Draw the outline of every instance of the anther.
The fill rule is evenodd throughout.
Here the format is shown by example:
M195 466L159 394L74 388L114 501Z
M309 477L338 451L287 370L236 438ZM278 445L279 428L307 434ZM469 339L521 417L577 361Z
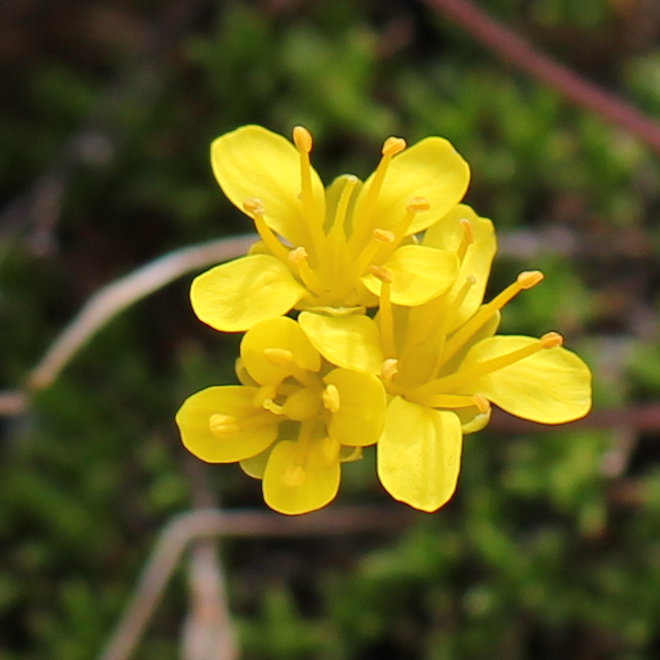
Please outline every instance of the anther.
M383 361L381 368L381 376L385 382L389 382L399 371L398 365L399 361L395 358L389 358Z
M459 222L463 231L463 236L465 241L469 244L474 244L474 233L473 226L469 219L463 217Z
M544 348L552 348L563 345L563 337L559 333L552 331L554 332L549 332L543 335L540 340Z
M312 137L310 132L302 126L295 126L293 130L293 140L296 147L300 152L310 153L312 148Z
M377 278L382 282L387 283L393 283L393 277L392 272L387 268L382 266L374 265L369 266L369 271Z
M322 394L322 400L325 408L332 413L336 413L340 409L341 401L338 389L334 384L328 384Z
M267 360L273 364L279 366L289 366L293 361L293 353L287 349L276 347L270 347L264 349L263 353Z
M264 215L265 211L262 201L258 198L249 198L243 202L243 207L246 212L251 215Z
M377 228L373 230L372 236L375 240L383 243L390 244L394 243L396 239L395 234L391 231L381 228Z
M430 203L426 198L422 197L415 197L410 199L406 205L406 210L412 212L419 212L428 210L430 207Z
M216 437L224 437L232 435L240 431L240 427L237 420L234 416L230 415L216 413L211 415L208 423L209 429Z
M488 414L491 408L490 402L486 398L486 397L480 394L473 394L472 398L479 412L483 415Z
M293 264L299 264L308 258L307 250L301 246L293 249L288 253L288 257L289 261Z
M261 407L266 410L276 415L283 415L284 413L283 406L276 403L271 399L267 399L262 402Z
M385 140L383 145L381 153L385 156L393 156L403 151L407 147L405 140L401 138L395 137L390 137Z
M517 282L523 290L530 289L544 279L544 276L542 272L537 270L531 271L524 271L520 273L517 277Z

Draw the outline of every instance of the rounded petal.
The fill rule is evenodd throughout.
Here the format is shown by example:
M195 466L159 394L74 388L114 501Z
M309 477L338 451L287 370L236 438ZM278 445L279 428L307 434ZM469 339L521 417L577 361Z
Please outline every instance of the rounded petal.
M493 412L489 409L485 414L475 407L470 407L468 408L459 408L454 410L455 414L459 417L463 434L465 435L477 432L486 427L490 421Z
M324 450L324 439L313 440L301 459L298 442L288 441L281 441L273 448L263 476L263 490L264 498L268 506L282 514L295 515L305 513L319 509L331 502L337 494L340 481L340 466L338 452L330 458Z
M250 125L241 127L214 140L211 146L211 161L214 174L222 190L232 203L243 212L243 203L249 199L257 198L263 203L265 220L269 227L284 237L294 245L303 245L307 237L305 229L306 222L299 196L301 189L300 156L294 145L285 138L260 126ZM325 213L324 189L318 174L311 168L311 179L315 203L314 220L323 223Z
M427 229L422 244L430 247L457 252L465 234L460 220L467 219L470 223L473 242L469 245L459 268L456 279L448 293L448 300L452 299L462 288L469 277L474 278L474 283L469 289L463 301L454 314L452 320L447 329L449 333L472 316L482 303L487 284L492 262L497 250L497 244L493 224L489 219L479 217L469 206L461 204L452 209L446 216Z
M459 417L450 411L440 411L409 402L396 396L388 405L384 430L377 449L378 476L383 486L394 498L420 510L431 512L440 508L451 498L455 490L459 473L462 447L462 435Z
M218 330L229 332L244 331L261 321L277 317L287 313L306 293L306 289L296 280L288 269L276 258L270 255L257 254L245 257L214 267L195 278L191 286L190 296L193 309L200 320Z
M380 373L384 358L380 345L380 339L377 327L373 320L363 315L354 315L334 317L322 315L311 312L302 312L299 316L298 322L313 345L329 362L340 367L365 371L372 373Z
M386 406L386 393L379 379L370 373L354 371L346 369L335 369L326 375L323 380L327 384L332 384L338 389L340 405L338 410L332 414L328 432L330 436L336 439L343 445L362 447L376 443L380 436L383 428Z
M300 326L293 320L287 317L282 317L260 322L248 331L242 340L240 348L242 363L249 374L257 382L263 385L270 384L278 384L292 373L291 364L271 360L266 357L265 350L274 348L288 351L293 359L293 365L308 371L319 372L321 364L321 359L319 353L312 345Z
M244 473L253 478L261 480L263 477L267 463L274 445L272 445L264 451L250 458L242 460L239 464Z
M177 413L176 422L179 428L184 446L193 454L204 461L214 463L223 463L236 462L255 456L265 450L277 437L278 417L254 407L253 402L257 389L243 386L214 386L203 390L187 398ZM209 427L210 417L215 414L228 415L236 418L239 429L236 433L221 438L213 434ZM255 425L255 415L259 418ZM240 428L243 421L244 429ZM245 424L249 419L251 424Z
M588 367L577 355L562 347L546 348L503 368L480 377L470 384L471 393L480 393L504 410L519 417L546 424L558 424L581 418L589 412L591 405L591 373ZM495 336L478 342L471 348L460 368L465 368L480 362L501 356L539 341L533 338L521 336Z
M415 306L420 305L442 294L454 283L459 267L458 259L456 253L418 245L408 245L398 248L382 266L392 273L391 296L392 303L405 306ZM376 276L370 274L360 278L368 290L375 295L380 295L382 283Z
M378 218L377 226L386 229L392 229L403 219L407 205L412 198L423 197L431 204L429 210L417 213L406 234L413 234L421 231L442 217L463 198L469 182L470 174L468 165L447 140L437 137L429 137L417 143L392 159L385 177L372 217ZM365 183L356 202L355 215L357 224L360 217L369 211L365 207L365 202L374 177L373 173Z

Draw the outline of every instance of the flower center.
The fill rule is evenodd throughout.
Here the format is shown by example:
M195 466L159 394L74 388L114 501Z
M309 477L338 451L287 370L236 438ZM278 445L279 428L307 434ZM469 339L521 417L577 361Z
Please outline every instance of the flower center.
M458 290L451 294L445 294L421 306L407 310L395 317L390 298L392 274L386 267L372 265L369 271L381 280L380 307L376 320L378 324L383 352L386 358L382 366L381 375L386 389L392 394L398 394L426 406L451 409L475 407L483 414L488 412L491 404L479 393L470 395L459 393L480 377L514 363L542 349L562 345L562 337L553 331L527 346L504 355L472 365L459 371L438 377L439 372L507 303L521 291L533 287L543 279L541 271L528 271L520 273L516 280L488 303L481 306L476 313L452 334L447 337L446 329L476 280L473 276L468 276ZM471 223L467 220L462 222L464 233L458 248L458 257L462 260L473 239ZM420 360L420 349L425 358Z
M408 233L416 214L429 209L429 201L421 197L413 197L401 212L401 220L388 227L378 227L378 203L392 159L406 148L406 143L402 138L390 137L383 144L380 161L364 193L359 196L356 209L352 211L351 206L359 180L351 175L342 176L343 182L336 205L327 219L321 217L318 194L314 187L314 174L310 156L313 146L312 135L302 125L293 128L293 141L299 155L300 171L300 200L303 222L302 245L289 246L266 224L264 203L257 198L245 200L242 208L253 219L257 233L269 252L283 262L310 293L309 299L301 301L303 305L313 307L361 307L369 304L372 298L358 280L369 271L370 266L383 263L396 249Z

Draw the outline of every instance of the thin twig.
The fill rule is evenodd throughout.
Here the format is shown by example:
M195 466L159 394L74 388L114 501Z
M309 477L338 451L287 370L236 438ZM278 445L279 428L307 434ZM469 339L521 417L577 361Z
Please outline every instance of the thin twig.
M202 538L192 541L188 561L189 584L187 613L181 636L181 660L235 660L240 656L233 624L227 592L224 568L218 555L219 539ZM219 500L217 492L210 486L209 475L211 466L198 460L187 452L182 455L182 463L187 476L194 510L219 509Z
M93 294L74 318L59 334L26 378L27 391L41 390L51 385L74 356L97 332L115 316L143 298L185 274L244 254L257 236L248 234L191 246L168 253L100 289ZM0 392L0 416L11 416L24 412L28 404L28 393L18 390Z
M547 84L573 103L596 113L608 121L626 129L640 138L655 151L660 152L660 124L646 116L631 104L615 95L582 78L547 55L540 52L529 42L499 22L490 17L469 0L425 0L428 5L436 9L461 26L480 42L488 47L503 59L510 62L524 71Z
M188 272L244 254L254 238L251 234L192 246L171 252L98 290L87 302L78 314L60 334L37 365L30 373L27 380L28 388L41 389L51 384L77 351L108 321L131 305Z
M333 536L380 532L389 532L402 529L412 520L411 512L400 508L362 507L335 507L304 516L288 517L262 511L235 511L201 510L179 514L161 531L151 555L144 567L133 595L115 631L98 660L127 660L135 649L185 549L192 540L218 537L268 537Z
M635 405L622 409L594 410L585 418L566 424L562 424L561 428L567 431L582 429L604 429L629 428L641 432L651 432L660 430L660 403L649 403L651 404ZM550 432L557 429L557 426L537 423L514 417L500 410L494 410L492 419L488 428L497 431L504 431L512 433L527 433Z
M190 600L181 640L181 660L236 660L239 656L228 604L224 574L217 555L217 542L213 539L202 539L194 542L190 552L189 569L189 578Z

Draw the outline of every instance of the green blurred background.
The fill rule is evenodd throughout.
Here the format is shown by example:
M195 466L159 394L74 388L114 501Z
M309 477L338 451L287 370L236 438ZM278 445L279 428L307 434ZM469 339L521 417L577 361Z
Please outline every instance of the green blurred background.
M522 269L543 269L547 281L506 308L503 331L537 334L556 329L594 368L597 410L656 403L660 392L659 306L660 200L657 155L628 133L568 104L556 93L503 63L461 29L420 2L317 0L210 1L206 0L25 0L2 3L0 19L0 154L0 389L15 389L61 329L99 287L172 249L252 229L224 198L211 175L207 151L212 138L245 123L258 123L289 136L293 124L305 124L315 135L314 161L325 181L346 170L363 177L376 165L382 140L392 133L412 142L427 135L445 135L469 162L474 176L466 201L497 224L502 250L494 266L491 295ZM640 430L624 419L608 428L562 427L544 433L486 430L467 438L458 494L436 515L414 514L403 531L309 539L224 539L221 551L232 612L244 658L395 659L647 659L660 658L660 423ZM131 307L97 335L51 387L34 395L27 413L0 418L0 659L93 659L110 635L162 525L204 497L230 508L262 507L259 482L246 478L236 466L205 466L184 454L172 418L184 397L208 385L233 382L232 365L239 337L217 334L196 320L187 303L190 274ZM660 9L652 0L483 0L478 4L576 71L633 102L649 116L660 116ZM186 606L186 573L179 569L134 657L149 660L176 658ZM372 452L362 462L347 465L337 506L368 503L398 510L376 482Z

